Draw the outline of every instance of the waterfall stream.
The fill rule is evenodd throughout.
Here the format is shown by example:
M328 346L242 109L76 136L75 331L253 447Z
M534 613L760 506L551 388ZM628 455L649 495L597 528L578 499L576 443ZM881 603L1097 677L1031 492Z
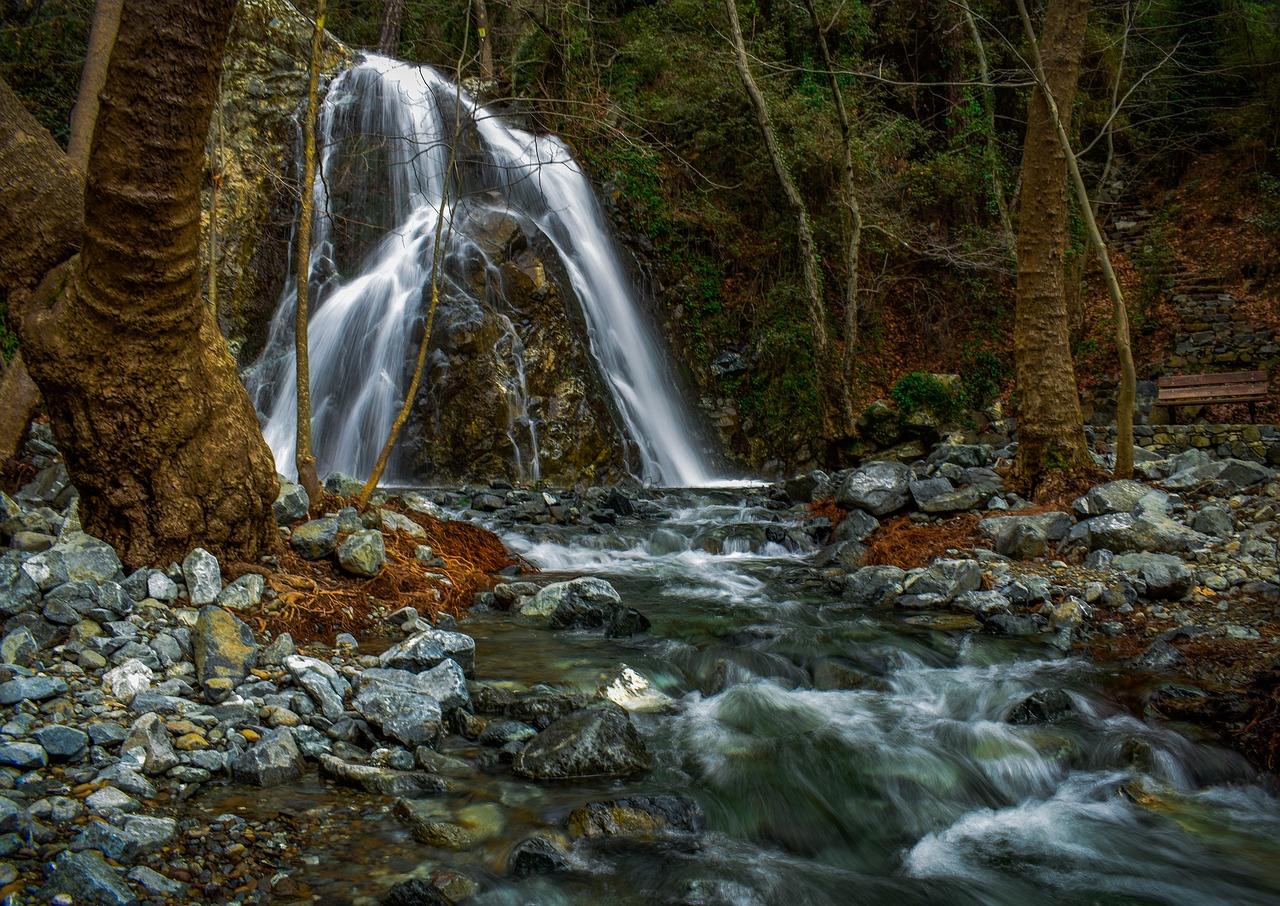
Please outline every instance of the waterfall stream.
M647 484L701 486L716 482L659 342L646 319L589 182L561 140L516 129L477 105L463 90L434 71L371 55L333 81L316 128L320 146L311 263L310 353L314 451L322 475L333 469L364 477L371 470L403 399L430 292L438 234L442 258L485 254L470 228L495 212L515 218L527 235L540 234L554 247L582 310L591 353L623 431L628 465ZM265 422L263 431L282 472L293 471L296 425L293 337L296 276L291 276L281 298L262 357L246 381ZM536 481L538 414L527 399L511 401L511 436L524 479ZM449 268L436 268L442 296L462 300L475 292ZM336 187L355 170L375 190L339 198ZM523 363L512 391L523 385Z

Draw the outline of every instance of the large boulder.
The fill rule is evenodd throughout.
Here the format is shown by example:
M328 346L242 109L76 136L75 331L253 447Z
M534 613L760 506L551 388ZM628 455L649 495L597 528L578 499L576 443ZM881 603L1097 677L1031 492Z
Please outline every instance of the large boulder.
M71 898L69 902L98 904L102 906L135 906L139 901L125 881L98 852L90 848L77 852L66 850L60 853L51 865L47 881L38 902L52 903L60 895Z
M605 625L622 606L621 597L609 582L593 577L584 577L562 582L553 583L542 588L519 609L518 620L525 624L548 629L570 629L595 628Z
M835 504L846 509L860 508L875 517L890 514L907 506L912 500L909 484L912 476L910 468L903 463L874 461L865 464L851 472L841 484L835 495Z
M384 735L411 748L421 745L433 746L440 738L444 728L441 704L434 696L415 687L414 674L396 670L384 670L372 675L370 670L361 677L358 691L352 706L374 727Z
M1112 567L1122 571L1136 573L1138 592L1149 598L1177 600L1186 595L1193 585L1194 575L1190 567L1178 557L1170 554L1136 552L1119 555L1113 560Z
M1131 479L1118 479L1089 489L1084 496L1074 501L1073 506L1076 515L1080 518L1100 515L1131 512L1145 496L1153 491L1147 484Z
M843 600L860 607L876 606L901 593L907 576L906 572L898 567L885 565L875 565L861 568L848 574L844 581L841 596Z
M1069 514L1062 512L1050 512L1041 514L1026 516L1011 515L984 519L978 525L979 530L989 537L996 552L1014 559L1031 559L1044 556L1049 551L1051 544L1055 544L1065 537L1073 524L1073 520Z
M388 649L378 658L382 667L420 673L429 670L448 658L457 662L467 676L473 675L475 660L475 640L469 636L459 633L436 629L427 629L415 634Z
M233 686L244 680L257 661L258 646L251 630L243 621L221 607L208 605L200 609L196 624L191 635L192 651L198 679L202 685L214 680L226 680Z
M268 731L251 747L230 762L229 766L232 776L237 781L263 787L279 785L301 777L305 769L305 761L290 729L285 726Z
M1081 544L1088 550L1104 549L1116 552L1140 551L1174 553L1198 549L1209 541L1205 536L1159 513L1137 515L1125 512L1098 516L1081 521L1069 531L1066 541L1067 545Z
M387 560L385 546L382 533L377 530L362 530L352 534L337 548L337 561L344 571L357 577L368 578L376 577L381 571Z
M565 779L578 777L627 776L647 770L651 764L651 758L642 739L624 710L611 702L605 702L573 713L554 722L530 741L515 758L514 769L517 774L537 780Z

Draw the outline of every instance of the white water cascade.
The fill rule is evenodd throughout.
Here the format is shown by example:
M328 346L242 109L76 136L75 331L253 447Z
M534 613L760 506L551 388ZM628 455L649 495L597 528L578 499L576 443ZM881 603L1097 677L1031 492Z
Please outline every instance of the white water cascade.
M700 450L684 404L660 345L640 312L635 293L588 181L562 141L512 128L435 71L372 55L333 81L316 129L320 144L311 263L312 312L309 324L314 449L321 475L332 469L363 477L370 472L402 401L428 298L438 232L446 255L483 254L467 233L469 223L496 211L516 218L527 232L541 232L555 248L582 309L591 353L621 421L631 468L647 483L674 486L704 486L718 481ZM246 382L264 421L264 433L282 472L293 472L296 426L293 338L295 285L292 276L282 295L262 358ZM335 202L352 205L386 230L348 275L339 269L343 254L330 212ZM385 199L331 199L338 173L364 166L373 157L385 162ZM523 466L538 467L536 418L525 399L512 406L525 422ZM448 293L457 296L470 290L446 277Z

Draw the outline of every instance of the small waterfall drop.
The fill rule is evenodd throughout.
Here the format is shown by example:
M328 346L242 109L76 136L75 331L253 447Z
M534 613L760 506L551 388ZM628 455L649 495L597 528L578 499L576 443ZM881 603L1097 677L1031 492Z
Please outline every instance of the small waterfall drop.
M718 480L702 454L685 405L657 339L646 322L590 184L562 141L512 128L435 71L372 55L333 81L316 128L320 143L311 264L312 312L309 326L314 450L321 474L335 469L362 477L370 472L404 397L410 363L424 324L438 234L444 258L486 254L468 230L470 224L495 213L515 218L528 235L539 233L554 247L580 304L592 355L622 425L628 465L647 483L674 486L706 486ZM246 381L264 422L264 434L282 472L293 472L296 426L293 337L295 286L292 276L282 295L263 354ZM523 348L514 330L505 338L516 379L506 390L510 403L510 436L523 479L539 478L538 420L523 386ZM441 294L457 300L475 292L452 268L440 267ZM335 189L353 169L375 171L362 177L378 191L353 194Z

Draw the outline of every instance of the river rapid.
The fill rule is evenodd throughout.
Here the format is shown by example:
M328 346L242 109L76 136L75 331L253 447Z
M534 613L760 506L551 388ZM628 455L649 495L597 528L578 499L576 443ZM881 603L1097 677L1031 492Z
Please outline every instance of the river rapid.
M499 806L501 832L471 852L442 851L414 842L391 815L388 802L315 781L270 792L254 806L311 807L333 814L332 853L312 853L300 878L318 895L371 903L397 878L455 870L479 883L474 904L681 903L693 904L906 903L1280 904L1280 809L1239 756L1136 717L1119 704L1122 686L1128 701L1135 680L1048 645L992 638L933 615L850 608L831 592L810 562L817 550L797 523L784 521L749 489L675 493L645 505L635 517L588 528L496 526L510 547L541 569L537 582L590 574L607 580L654 624L644 636L612 640L590 632L553 632L520 626L505 612L477 612L458 626L476 639L478 679L488 684L593 692L627 664L673 700L666 710L631 714L654 758L654 769L640 778L544 785L525 780L460 736L451 737L445 752L479 767L447 809ZM588 802L667 793L695 800L706 814L707 830L649 840L578 841L570 846L570 869L515 881L505 868L512 847L531 832L561 832L570 811ZM1067 693L1071 712L1050 722L1022 719L1019 704L1046 689ZM237 807L214 796L205 807L215 810Z

